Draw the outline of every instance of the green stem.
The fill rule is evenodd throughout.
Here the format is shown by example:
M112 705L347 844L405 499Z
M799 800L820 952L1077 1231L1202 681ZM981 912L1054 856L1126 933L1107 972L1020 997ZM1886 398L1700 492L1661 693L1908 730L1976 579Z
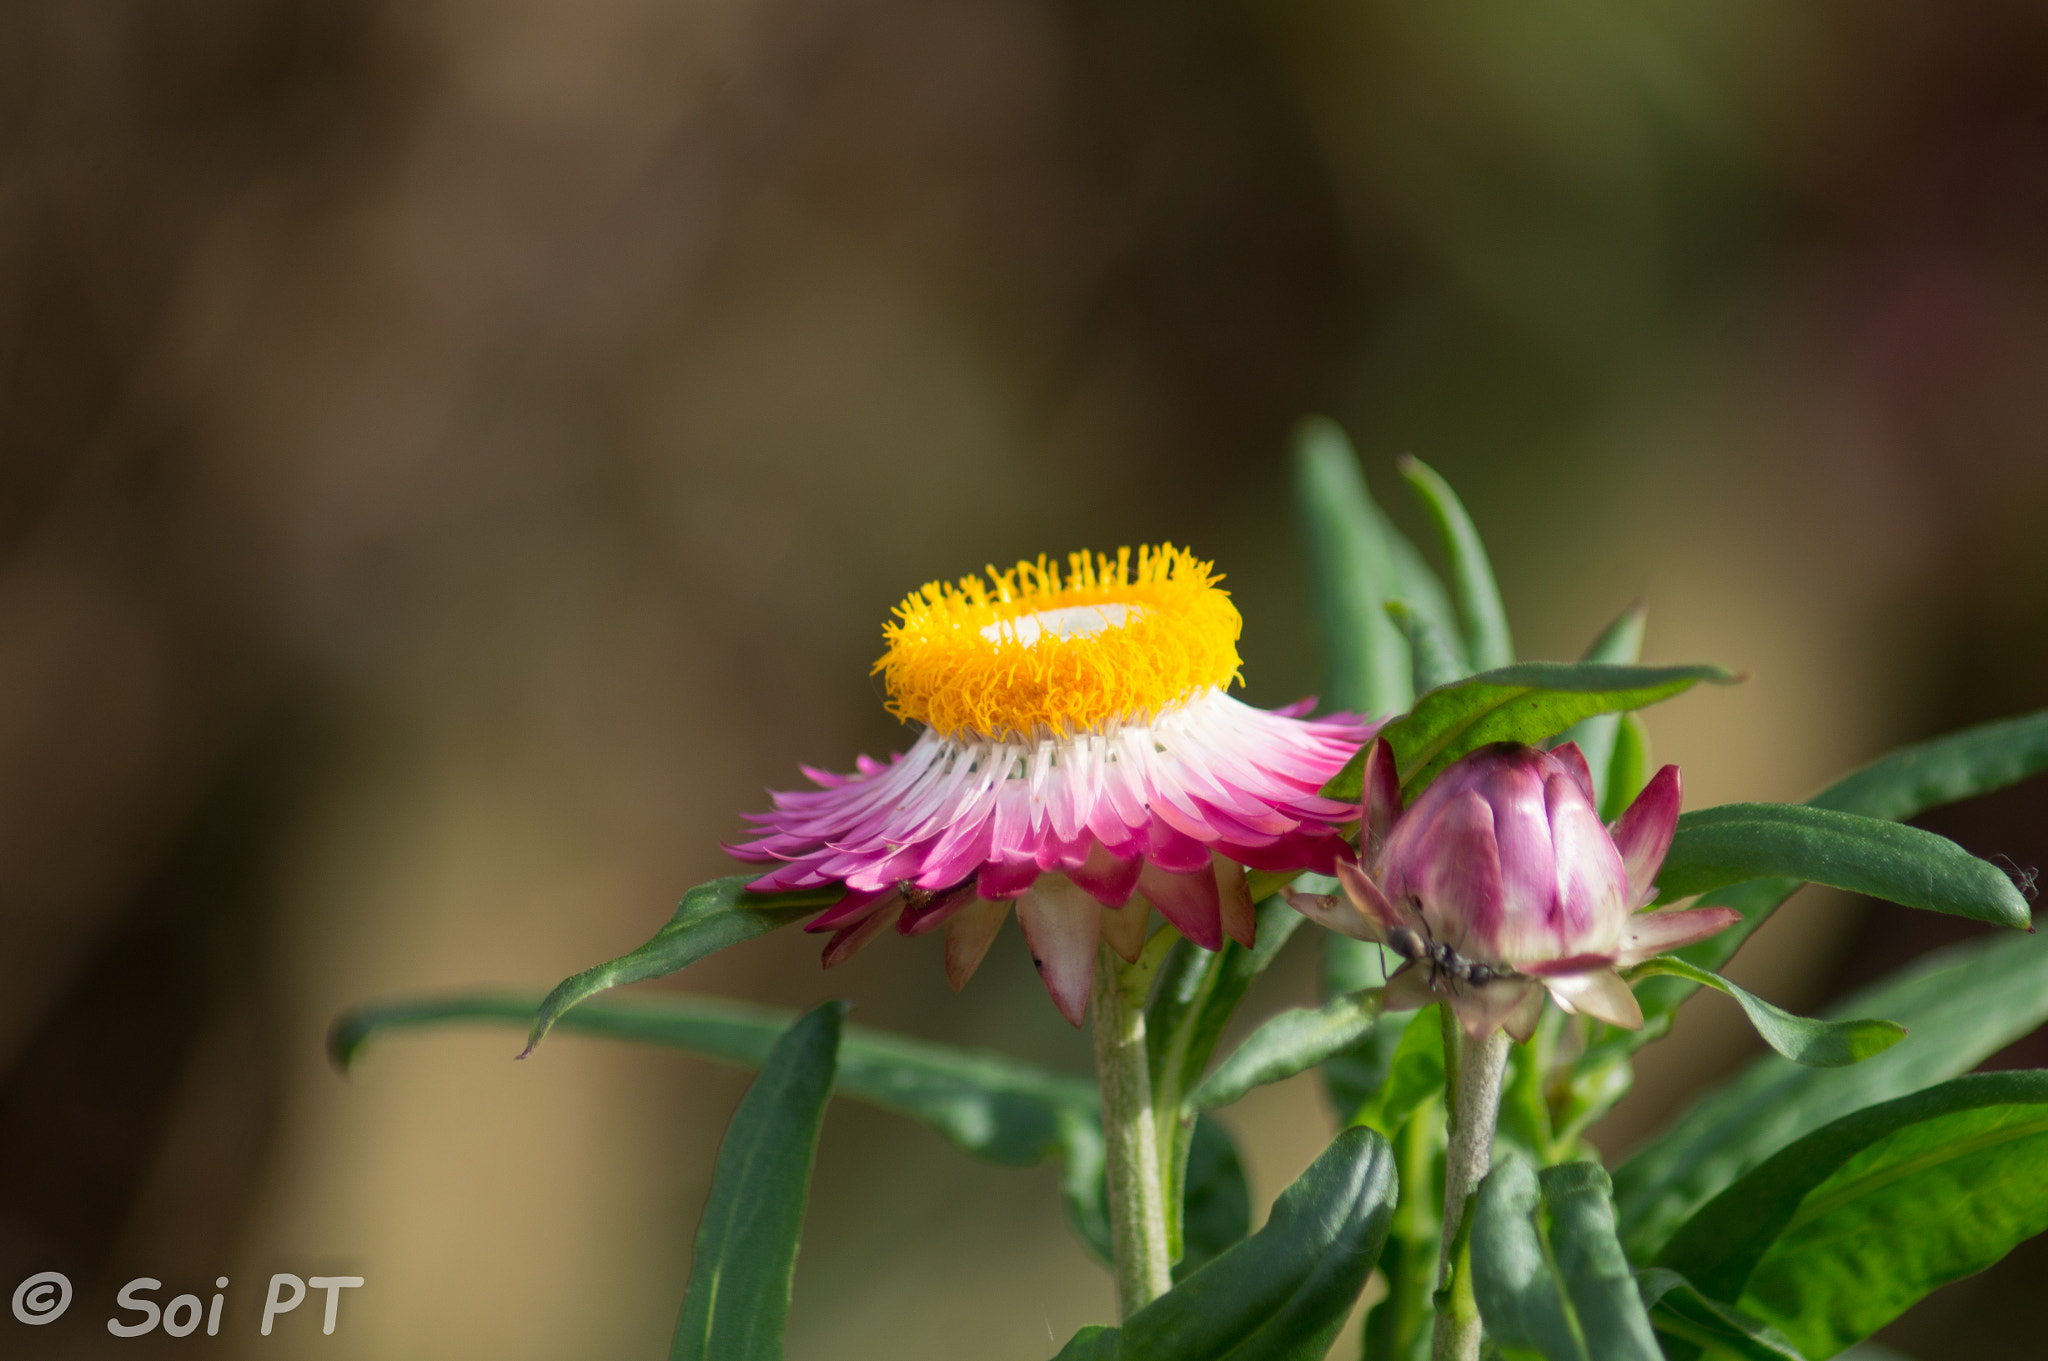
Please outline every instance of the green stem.
M1442 1240L1438 1272L1437 1313L1432 1346L1432 1361L1477 1361L1482 1326L1470 1289L1466 1227L1468 1200L1490 1168L1509 1040L1499 1029L1483 1039L1466 1045L1446 1004L1446 1071L1456 1073L1454 1099L1450 1110Z
M1105 942L1099 948L1091 1002L1105 1144L1108 1210L1120 1317L1127 1317L1171 1288L1171 1273L1158 1136L1147 1057L1143 997L1130 995L1120 960ZM1150 981L1149 971L1131 982Z

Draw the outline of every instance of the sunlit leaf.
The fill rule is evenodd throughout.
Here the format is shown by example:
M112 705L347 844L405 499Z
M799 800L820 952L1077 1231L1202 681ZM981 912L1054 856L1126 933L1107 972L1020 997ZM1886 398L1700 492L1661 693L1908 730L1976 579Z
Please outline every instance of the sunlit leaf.
M840 885L773 895L750 892L745 886L756 875L744 874L711 881L689 890L668 923L644 944L622 956L569 977L550 992L533 1018L527 1048L530 1053L563 1014L597 993L622 985L667 976L717 952L815 913L844 895Z
M1859 1063L1891 1047L1905 1037L1907 1029L1893 1021L1878 1019L1822 1020L1802 1017L1781 1009L1725 979L1672 957L1655 957L1629 971L1630 978L1659 973L1679 977L1715 989L1733 998L1741 1007L1762 1039L1775 1051L1798 1064L1810 1067L1839 1067Z
M1883 1015L1905 1025L1907 1039L1881 1055L1849 1068L1819 1070L1800 1067L1775 1056L1765 1056L1701 1100L1670 1128L1615 1170L1615 1182L1625 1241L1637 1259L1652 1257L1681 1222L1737 1178L1795 1140L1852 1111L1906 1095L1969 1071L2000 1049L2048 1021L2048 936L1999 933L1935 953L1845 999L1829 1010L1832 1017Z
M2019 1242L2048 1228L2048 1072L1969 1074L1933 1088L1846 1115L1779 1151L1731 1185L1681 1227L1653 1264L1680 1272L1704 1293L1774 1325L1809 1356L1829 1356L1876 1330L1940 1285L1990 1266Z
M1744 803L1718 806L1683 814L1657 879L1660 901L1670 901L1768 875L1824 884L1905 905L2023 929L2030 923L2026 900L2005 872L1936 834L1899 823L1806 805Z
M1411 797L1460 756L1496 741L1539 743L1596 714L1636 709L1673 697L1700 682L1730 683L1735 677L1714 666L1639 667L1589 663L1525 663L1477 675L1421 696L1411 712L1387 725L1382 734L1392 744L1405 793ZM1362 753L1326 784L1323 791L1327 797L1356 801L1361 794Z

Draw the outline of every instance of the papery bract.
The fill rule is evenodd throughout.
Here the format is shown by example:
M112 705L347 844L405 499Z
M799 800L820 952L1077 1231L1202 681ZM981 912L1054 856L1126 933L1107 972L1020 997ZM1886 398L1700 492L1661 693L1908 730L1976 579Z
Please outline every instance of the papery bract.
M852 776L805 769L819 790L773 793L774 812L749 816L763 834L728 850L744 860L783 863L750 885L765 892L845 883L847 894L806 928L831 934L823 958L830 968L889 926L909 935L945 927L947 975L957 989L979 965L1013 903L1034 959L1061 1013L1079 1025L1090 994L1099 938L1129 961L1144 946L1151 906L1201 947L1219 949L1226 935L1250 946L1254 922L1244 868L1331 871L1348 850L1338 830L1357 810L1317 793L1369 736L1369 727L1350 715L1303 719L1307 705L1267 713L1223 693L1236 674L1239 616L1207 564L1172 546L1109 558L1072 554L1065 577L1044 560L949 587L933 584L907 599L887 631L891 649L879 662L896 714L928 726L909 751L883 763L861 757Z
M1548 751L1506 742L1482 748L1454 763L1404 811L1391 747L1382 739L1366 762L1362 864L1341 863L1336 869L1346 897L1289 895L1297 909L1340 932L1393 946L1409 960L1389 979L1388 1006L1398 1009L1447 999L1475 1038L1501 1026L1525 1041L1533 1031L1546 991L1563 1008L1632 1029L1642 1026L1642 1012L1618 970L1714 933L1741 919L1731 908L1638 912L1655 897L1654 878L1669 848L1680 808L1680 771L1670 764L1660 769L1610 829L1599 822L1586 760L1573 743Z

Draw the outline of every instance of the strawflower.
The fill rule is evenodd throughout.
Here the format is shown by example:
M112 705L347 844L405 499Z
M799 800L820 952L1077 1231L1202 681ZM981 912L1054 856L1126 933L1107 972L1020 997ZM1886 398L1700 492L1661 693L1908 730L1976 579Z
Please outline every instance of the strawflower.
M1574 743L1548 751L1506 742L1479 749L1452 765L1404 812L1392 748L1381 739L1366 761L1361 863L1336 866L1345 896L1290 894L1290 903L1322 924L1357 938L1386 944L1407 961L1388 979L1386 1005L1396 1011L1446 1000L1474 1040L1502 1028L1525 1042L1534 1031L1546 993L1564 1009L1633 1030L1644 1024L1640 1007L1618 970L1714 934L1741 919L1729 908L1638 911L1655 898L1654 880L1671 843L1681 803L1680 772L1673 764L1661 768L1610 828L1598 820L1587 762Z
M773 812L750 815L758 838L727 848L744 861L781 863L750 886L769 892L844 883L846 895L806 927L830 934L823 961L830 968L892 925L905 936L944 928L946 973L956 989L975 971L1014 903L1034 960L1060 1012L1078 1026L1089 1000L1099 938L1129 961L1143 948L1152 907L1195 943L1216 950L1226 935L1249 946L1254 924L1244 869L1331 871L1349 852L1338 831L1358 810L1317 793L1368 736L1367 726L1349 714L1306 720L1307 704L1261 712L1224 693L1238 676L1240 616L1209 565L1170 545L1109 556L1070 555L1065 573L1045 559L912 593L884 629L888 649L873 668L885 678L891 713L925 728L909 750L881 763L862 756L850 776L804 768L818 790L772 793Z

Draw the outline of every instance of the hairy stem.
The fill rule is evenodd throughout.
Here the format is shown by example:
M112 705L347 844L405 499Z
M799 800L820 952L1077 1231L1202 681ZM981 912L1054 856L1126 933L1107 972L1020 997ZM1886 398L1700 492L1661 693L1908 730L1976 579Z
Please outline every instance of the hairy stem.
M1171 1275L1158 1137L1147 1058L1143 999L1127 992L1120 961L1106 943L1100 945L1091 1002L1107 1166L1107 1191L1112 1251L1120 1314L1124 1319L1171 1288Z
M1469 1284L1468 1200L1490 1168L1509 1041L1504 1032L1497 1030L1481 1040L1465 1043L1446 1005L1446 1069L1455 1072L1456 1091L1450 1108L1443 1226L1438 1275L1437 1308L1431 1361L1478 1361L1482 1326ZM1459 1054L1454 1065L1451 1056L1454 1040Z

